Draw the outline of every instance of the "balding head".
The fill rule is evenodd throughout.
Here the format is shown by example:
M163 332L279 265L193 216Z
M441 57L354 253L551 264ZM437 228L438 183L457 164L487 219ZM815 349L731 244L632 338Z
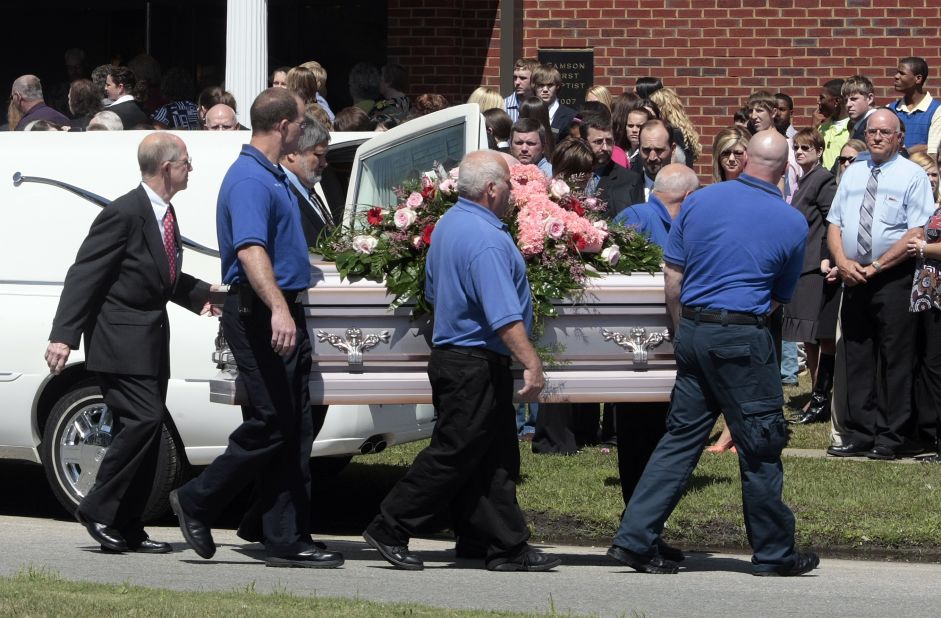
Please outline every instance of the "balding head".
M747 149L748 160L743 172L772 184L777 184L784 172L788 159L788 144L786 138L773 128L757 132L751 139Z
M239 127L235 111L230 106L220 103L210 108L205 117L205 125L207 130L237 131Z
M654 182L653 191L663 203L672 202L680 203L690 193L699 188L699 178L686 164L669 164L661 169Z
M889 160L901 149L903 137L901 123L898 116L891 110L882 108L875 111L867 120L865 138L873 163L881 164Z
M489 150L481 150L470 153L464 157L460 165L457 186L459 195L483 206L495 213L499 217L503 217L508 210L510 191L510 169L505 159L500 153Z
M25 101L42 101L43 95L40 81L38 77L34 75L22 75L13 82L12 93L18 95Z
M160 131L146 136L141 142L138 149L138 160L141 173L145 179L158 173L161 164L178 158L181 153L185 148L184 142L173 133Z

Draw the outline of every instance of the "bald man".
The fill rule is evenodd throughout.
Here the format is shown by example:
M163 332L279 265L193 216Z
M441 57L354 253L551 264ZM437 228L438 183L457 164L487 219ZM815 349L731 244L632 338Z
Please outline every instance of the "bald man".
M865 132L870 158L852 165L845 171L828 215L828 247L842 277L844 288L840 319L845 349L847 390L845 418L836 420L841 428L842 443L832 445L827 452L833 456L865 456L871 459L891 460L917 447L909 443L912 420L912 379L916 346L917 317L909 311L915 259L906 253L909 240L924 238L922 227L933 214L934 204L929 181L922 168L898 155L904 139L898 117L889 109L880 109L869 115Z
M664 252L666 302L672 317L677 373L665 435L659 442L631 498L608 556L644 573L677 574L678 564L661 555L658 545L664 524L680 498L721 409L738 450L742 481L743 512L753 553L752 572L756 575L795 576L817 567L819 559L814 553L798 553L794 546L794 516L782 500L783 473L780 456L788 435L783 412L783 395L772 337L767 328L768 316L778 305L789 302L801 270L807 225L802 215L783 201L776 185L787 163L788 141L773 129L756 133L748 147L748 162L738 182L719 183L689 195L672 227Z
M534 401L545 385L541 362L528 338L532 325L532 305L524 261L508 233L504 219L512 209L509 168L502 154L486 150L467 154L460 166L457 203L442 217L435 228L426 264L425 297L436 307L432 349L428 369L437 419L429 446L418 455L409 470L385 498L363 536L389 563L402 570L422 570L424 561L408 549L409 538L441 521L443 515L453 514L459 549L463 535L472 537L481 545L488 571L549 571L560 564L560 558L537 551L528 544L529 530L515 495L520 462L514 415L511 355L523 366L523 388L517 393L523 401Z
M11 91L11 105L23 115L16 125L15 130L21 131L32 122L38 120L44 120L55 123L61 126L69 126L70 120L59 112L45 104L40 79L34 75L24 75L14 81Z
M205 119L205 128L209 130L236 131L240 129L240 125L237 119L235 111L230 106L220 103L210 108L206 114Z
M626 226L631 226L662 248L666 245L672 222L679 213L681 204L685 198L699 187L699 180L695 173L685 165L674 163L663 167L657 175L648 202L634 205L624 210L613 221Z
M197 313L208 314L210 285L182 272L180 235L171 198L186 187L192 166L185 143L173 133L163 132L147 135L137 149L142 181L138 187L104 207L96 217L66 277L45 357L52 374L59 374L84 335L86 369L95 374L105 402L115 421L112 441L99 468L95 484L78 507L75 515L103 550L116 552L167 553L171 545L150 539L143 527L142 516L153 484L161 436L169 371L169 326L166 305L169 300Z

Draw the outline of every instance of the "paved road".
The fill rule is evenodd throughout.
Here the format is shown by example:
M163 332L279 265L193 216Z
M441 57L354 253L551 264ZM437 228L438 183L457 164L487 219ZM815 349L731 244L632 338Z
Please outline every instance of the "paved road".
M76 522L46 517L0 515L0 574L9 575L26 566L39 566L54 570L69 579L141 585L184 590L236 590L251 585L260 592L282 588L299 595L342 596L381 601L417 602L442 607L548 612L551 607L562 613L622 616L637 611L646 616L806 616L811 615L894 616L935 616L941 595L937 591L941 565L887 563L826 560L813 576L797 578L757 578L750 575L748 556L692 554L678 576L641 575L612 563L604 555L604 548L558 547L551 550L563 556L564 564L556 572L531 574L486 572L477 561L455 560L450 542L417 540L412 545L426 561L425 572L405 572L392 569L357 537L329 537L324 540L347 557L346 567L337 570L277 569L263 567L260 545L243 545L230 529L214 531L219 550L212 561L202 560L182 542L177 527L149 527L152 537L173 542L175 552L167 555L102 554Z

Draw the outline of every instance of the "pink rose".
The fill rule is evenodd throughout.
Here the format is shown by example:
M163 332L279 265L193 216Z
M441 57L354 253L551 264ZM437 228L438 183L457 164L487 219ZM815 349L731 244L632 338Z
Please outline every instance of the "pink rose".
M440 184L438 188L442 193L451 194L455 192L457 188L455 180L448 178Z
M618 262L621 256L620 251L618 245L611 245L603 250L600 255L602 259L612 266L615 266Z
M449 172L449 177L455 181L457 181L459 177L459 168L457 167L453 167Z
M394 223L399 230L403 230L409 227L417 218L416 213L410 208L399 208L394 215Z
M547 236L556 240L560 239L565 234L565 226L563 221L554 217L549 217L544 223L544 229Z
M407 197L406 204L409 208L414 209L422 206L423 202L423 198L421 194L417 192L413 192Z

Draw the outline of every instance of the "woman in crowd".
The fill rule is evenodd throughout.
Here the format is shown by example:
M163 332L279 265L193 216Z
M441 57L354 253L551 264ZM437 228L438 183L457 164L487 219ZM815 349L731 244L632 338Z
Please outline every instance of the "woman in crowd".
M643 105L643 101L635 96L631 95L623 95L616 99L612 115L612 124L615 143L618 147L624 150L626 163L624 166L628 168L639 168L640 164L639 137L640 127L654 116L651 111Z
M420 117L447 108L450 104L445 96L435 93L426 93L418 96L412 108L411 118Z
M936 453L926 460L941 464L941 372L941 194L939 190L939 168L934 159L925 153L911 154L910 160L922 166L928 175L935 201L939 206L924 227L924 239L911 239L907 246L907 254L917 259L911 297L910 311L919 314L922 337L919 347L915 378L914 398L918 415L918 424L924 426L934 425Z
M691 168L702 153L699 134L696 130L676 92L671 88L663 87L650 94L650 100L658 105L661 113L661 118L674 127L674 140L678 148L684 155L684 163Z
M850 139L843 147L837 159L837 168L836 179L838 184L843 173L849 165L853 163L858 155L862 152L868 152L868 147L864 141L855 139Z
M610 92L605 86L596 85L591 87L586 91L585 100L587 102L599 102L605 105L610 111L612 107L614 99Z
M68 95L68 104L72 115L71 126L72 130L84 131L91 119L101 108L101 101L96 88L91 80L85 79L78 79L71 83Z
M318 89L318 83L316 77L312 71L304 67L298 66L289 70L286 79L287 88L299 96L306 105L310 103L316 103L316 97Z
M713 144L713 182L721 182L727 180L733 180L741 174L747 160L747 149L750 138L749 132L739 127L734 126L720 130L715 137Z
M491 109L498 109L505 110L505 106L504 99L500 93L493 89L481 86L474 90L468 99L466 103L476 103L480 106L481 113Z
M490 109L483 112L488 139L488 147L493 150L497 150L501 152L508 153L510 149L509 141L512 125L512 121L507 113L502 109Z
M720 130L713 141L713 178L715 182L722 182L736 179L743 171L747 160L747 148L751 136L747 130L737 126L733 126ZM709 453L720 453L734 448L730 430L726 425L717 441L706 449Z
M532 439L532 452L538 454L554 454L571 455L576 453L583 445L596 443L598 439L598 425L599 407L598 403L586 404L557 403L559 404L543 404L539 406L534 435ZM578 138L567 138L558 144L551 159L553 167L553 178L565 180L577 191L582 189L592 174L595 163L595 156L590 146L585 140Z
M830 416L830 397L833 380L835 345L835 330L821 328L820 316L825 303L826 286L824 277L832 277L826 247L827 214L836 191L836 182L832 174L819 164L824 147L824 139L816 129L801 129L793 137L793 149L796 159L803 171L791 204L803 213L808 223L808 238L805 246L804 263L792 300L783 309L783 339L789 341L803 341L807 358L807 366L813 381L813 390L810 402L794 421L801 424L827 421Z
M635 81L634 93L642 99L650 98L651 94L664 87L662 82L659 78L646 76L638 78Z

